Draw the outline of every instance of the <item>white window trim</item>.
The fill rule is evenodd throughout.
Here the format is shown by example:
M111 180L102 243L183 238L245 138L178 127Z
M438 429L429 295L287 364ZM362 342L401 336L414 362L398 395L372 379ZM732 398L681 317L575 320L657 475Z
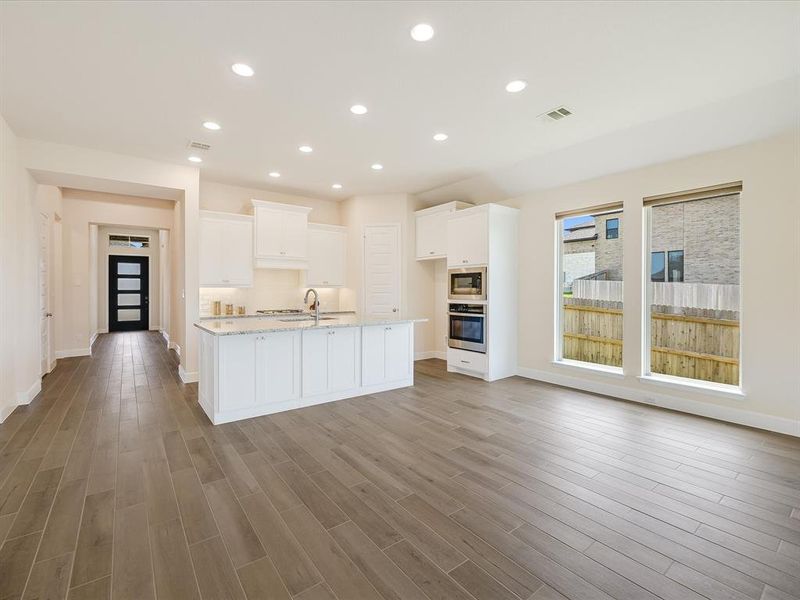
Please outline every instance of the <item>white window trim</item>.
M739 332L739 385L722 384L702 380L651 373L651 313L652 289L650 276L652 268L651 261L652 253L651 238L652 212L653 206L644 206L642 224L642 251L643 255L641 329L641 373L638 380L677 389L694 389L727 398L742 399L746 397L742 387L743 364L742 358L743 354L742 331L743 312L742 308L743 286L741 267L741 238L739 244L740 269ZM667 272L668 266L668 252L665 250L665 280L668 280ZM739 209L741 212L741 201L742 193L739 192Z
M718 383L702 380L659 374L652 374L639 376L638 379L646 383L658 385L675 389L693 389L717 396L740 400L746 398L746 394L743 389L739 386Z
M578 369L584 371L589 371L611 376L618 378L625 378L624 372L622 367L618 367L607 365L561 358L552 361L553 365L570 369Z
M562 308L563 298L563 258L562 254L563 236L563 219L556 218L554 223L555 231L555 270L554 319L554 349L553 362L559 362L563 360L563 312Z

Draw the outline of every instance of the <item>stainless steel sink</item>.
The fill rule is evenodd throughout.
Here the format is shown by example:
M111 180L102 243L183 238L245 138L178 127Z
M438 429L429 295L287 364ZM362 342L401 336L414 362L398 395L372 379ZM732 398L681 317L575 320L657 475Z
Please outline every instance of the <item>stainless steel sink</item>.
M279 319L282 322L295 322L312 321L316 320L314 316L303 316L299 317L294 317ZM336 317L320 317L320 321L336 320Z

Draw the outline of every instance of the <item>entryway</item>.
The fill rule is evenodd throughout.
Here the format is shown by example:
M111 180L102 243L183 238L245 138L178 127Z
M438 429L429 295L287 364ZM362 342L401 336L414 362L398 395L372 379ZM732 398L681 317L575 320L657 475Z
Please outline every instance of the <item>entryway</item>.
M145 330L149 329L149 257L133 256L111 255L109 259L108 281L109 296L108 294L109 307L108 320L110 332Z

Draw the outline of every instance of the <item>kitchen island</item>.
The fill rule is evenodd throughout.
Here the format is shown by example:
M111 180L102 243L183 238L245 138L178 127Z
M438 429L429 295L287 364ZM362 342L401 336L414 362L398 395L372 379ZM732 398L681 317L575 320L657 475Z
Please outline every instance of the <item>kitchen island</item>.
M199 403L214 425L313 405L413 385L414 323L425 319L385 321L346 314L322 315L318 321L310 315L265 318L209 319L194 323L200 332Z

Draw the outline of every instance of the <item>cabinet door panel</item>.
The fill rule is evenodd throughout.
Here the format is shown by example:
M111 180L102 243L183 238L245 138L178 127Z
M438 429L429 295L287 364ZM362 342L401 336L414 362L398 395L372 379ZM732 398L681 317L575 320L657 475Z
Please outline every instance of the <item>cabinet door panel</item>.
M488 216L484 211L463 216L449 217L447 225L447 257L449 266L467 266L488 264Z
M448 216L452 211L444 211L418 216L416 220L416 255L418 259L422 259L436 257L444 257L447 253L447 237L446 235Z
M263 374L263 380L258 394L260 403L270 404L298 399L300 395L300 373L301 369L300 362L301 358L300 349L300 332L281 332L262 335L259 341L260 347L258 368Z
M255 207L255 221L256 229L255 233L256 243L256 256L261 257L280 257L283 250L282 233L282 216L284 212L262 207Z
M359 383L359 328L355 327L331 329L328 333L328 371L329 391L339 391L358 387Z
M303 396L325 393L329 388L329 381L328 377L329 369L328 365L329 359L329 330L317 330L315 331L303 331L302 336L302 370Z
M362 328L362 381L364 386L382 383L385 379L385 365L386 361L385 350L385 326L366 326Z
M199 282L201 286L206 285L218 285L222 283L221 263L222 265L221 251L222 223L214 219L205 219L201 218L199 230Z
M219 342L220 412L251 407L260 401L257 396L256 387L257 366L256 361L256 347L260 342L257 335L245 335L243 336L224 336Z
M222 250L223 254L222 263L223 279L235 285L252 285L253 277L253 225L249 222L242 222L233 221L225 223L225 232Z
M308 232L308 251L309 267L306 280L308 286L325 287L337 287L345 285L345 266L346 238L343 232L315 229L310 228Z
M411 361L410 330L410 325L404 324L402 325L392 325L386 329L385 346L385 377L386 381L395 381L405 379L411 376L412 360Z
M283 241L281 251L281 256L288 258L303 258L307 257L307 225L308 219L306 213L298 213L286 211L282 215L282 235Z

